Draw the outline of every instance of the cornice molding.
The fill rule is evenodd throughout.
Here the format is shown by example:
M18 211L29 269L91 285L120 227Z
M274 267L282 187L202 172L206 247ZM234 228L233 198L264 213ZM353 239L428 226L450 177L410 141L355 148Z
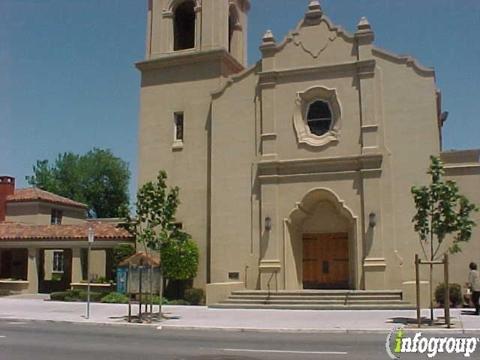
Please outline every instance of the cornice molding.
M375 170L381 172L383 158L383 154L370 154L368 155L357 155L319 158L311 159L275 160L262 160L258 162L258 173L259 179L268 179L274 177L287 177L293 175L312 175L326 173L344 173L350 171Z
M403 64L411 68L418 74L422 76L435 77L435 69L424 66L418 62L418 60L410 56L401 56L375 46L372 50L373 55L377 56L390 61L394 62L398 64Z
M217 98L224 94L225 91L234 84L241 81L242 79L246 78L250 74L258 72L261 66L261 62L258 62L240 72L233 75L229 76L224 84L219 88L211 93L212 98Z
M165 68L193 64L201 62L222 61L233 71L237 73L245 69L244 67L224 49L216 49L200 51L193 49L176 52L172 52L165 55L160 55L148 60L138 62L135 64L136 68L143 72L144 71L155 70Z
M369 60L364 60L351 62L347 62L328 65L313 66L288 69L277 69L270 71L265 71L259 72L260 79L260 83L276 81L280 78L309 74L330 74L333 72L340 72L349 73L353 72L357 74L373 74L375 69L376 62L373 58Z

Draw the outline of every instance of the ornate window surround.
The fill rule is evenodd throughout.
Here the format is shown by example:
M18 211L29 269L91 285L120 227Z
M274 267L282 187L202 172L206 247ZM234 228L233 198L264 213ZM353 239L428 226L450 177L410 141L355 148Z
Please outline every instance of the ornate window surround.
M341 125L341 106L336 93L336 90L320 86L314 86L302 92L298 92L295 101L295 109L293 118L294 122L294 126L297 134L298 142L307 144L311 146L323 146L331 142L338 142L339 132ZM314 103L316 101L325 101L329 106L332 117L332 123L329 131L320 136L316 135L311 132L307 122L307 115L310 104Z

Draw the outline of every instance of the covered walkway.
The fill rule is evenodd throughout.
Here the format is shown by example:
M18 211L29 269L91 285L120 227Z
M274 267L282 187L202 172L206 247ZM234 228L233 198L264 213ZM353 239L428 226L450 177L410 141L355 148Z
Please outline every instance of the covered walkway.
M0 291L12 293L33 293L58 291L75 287L82 287L85 280L87 280L88 258L87 252L88 246L88 231L90 227L94 230L95 238L92 248L90 269L91 277L101 287L107 287L109 282L112 278L113 248L122 243L131 243L135 241L127 231L111 223L94 222L88 221L83 224L73 225L34 225L6 222L0 223Z

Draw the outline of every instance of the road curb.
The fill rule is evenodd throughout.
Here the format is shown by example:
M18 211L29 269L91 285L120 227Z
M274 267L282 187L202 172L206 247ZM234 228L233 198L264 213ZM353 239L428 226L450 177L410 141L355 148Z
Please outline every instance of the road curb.
M157 324L143 323L127 323L129 322L121 323L103 322L75 320L64 320L42 319L18 318L4 317L0 317L0 320L4 321L19 322L38 322L59 323L85 325L113 326L139 327L143 326L152 327L158 327L158 322Z
M204 331L218 331L241 332L273 333L294 333L317 334L388 334L392 329L352 329L352 330L343 328L341 329L323 329L301 328L263 328L241 327L204 326L194 326L172 325L161 325L156 328L159 330L167 330Z
M177 325L161 325L157 326L157 330L173 330L196 331L216 331L239 332L275 333L289 333L322 334L387 334L391 332L392 328L372 329L313 329L298 328L294 329L290 328L264 328L242 327L212 326L199 326ZM467 334L480 334L480 329L430 329L422 328L420 329L408 328L403 329L408 333L414 332L456 334L460 335Z
M216 331L239 332L246 332L269 333L319 333L342 334L347 334L347 329L301 329L279 328L264 328L242 327L209 326L194 326L172 325L161 325L156 327L159 330L173 330L196 331Z
M217 331L259 333L287 333L310 334L349 334L353 335L358 334L388 334L394 327L389 328L351 329L342 328L328 329L300 328L261 328L249 327L227 326L205 326L179 325L156 323L133 323L123 322L119 323L115 322L75 320L32 319L26 318L2 317L0 315L0 320L15 322L15 321L61 323L69 324L107 326L126 327L150 327L159 330L207 331ZM458 329L418 328L403 328L406 333L414 333L421 332L426 334L431 333L435 333L465 335L480 335L480 329Z

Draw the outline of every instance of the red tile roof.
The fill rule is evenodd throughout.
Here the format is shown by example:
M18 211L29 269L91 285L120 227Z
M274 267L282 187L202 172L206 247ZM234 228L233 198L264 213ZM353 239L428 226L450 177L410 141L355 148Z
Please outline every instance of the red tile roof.
M123 267L130 265L137 266L138 266L142 263L144 265L151 265L154 267L158 267L160 263L158 255L150 254L148 254L144 252L138 252L120 262L118 266Z
M134 241L134 238L124 229L116 226L115 224L90 221L83 224L73 225L33 225L9 222L0 222L0 241L24 241L26 240L79 241L83 240L87 241L88 237L88 231L89 227L93 227L95 234L95 240L111 240Z
M74 201L65 197L60 196L53 193L49 192L36 188L26 188L22 189L16 189L14 194L7 197L6 202L19 202L42 201L57 204L68 206L77 207L86 209L88 205L78 202Z

